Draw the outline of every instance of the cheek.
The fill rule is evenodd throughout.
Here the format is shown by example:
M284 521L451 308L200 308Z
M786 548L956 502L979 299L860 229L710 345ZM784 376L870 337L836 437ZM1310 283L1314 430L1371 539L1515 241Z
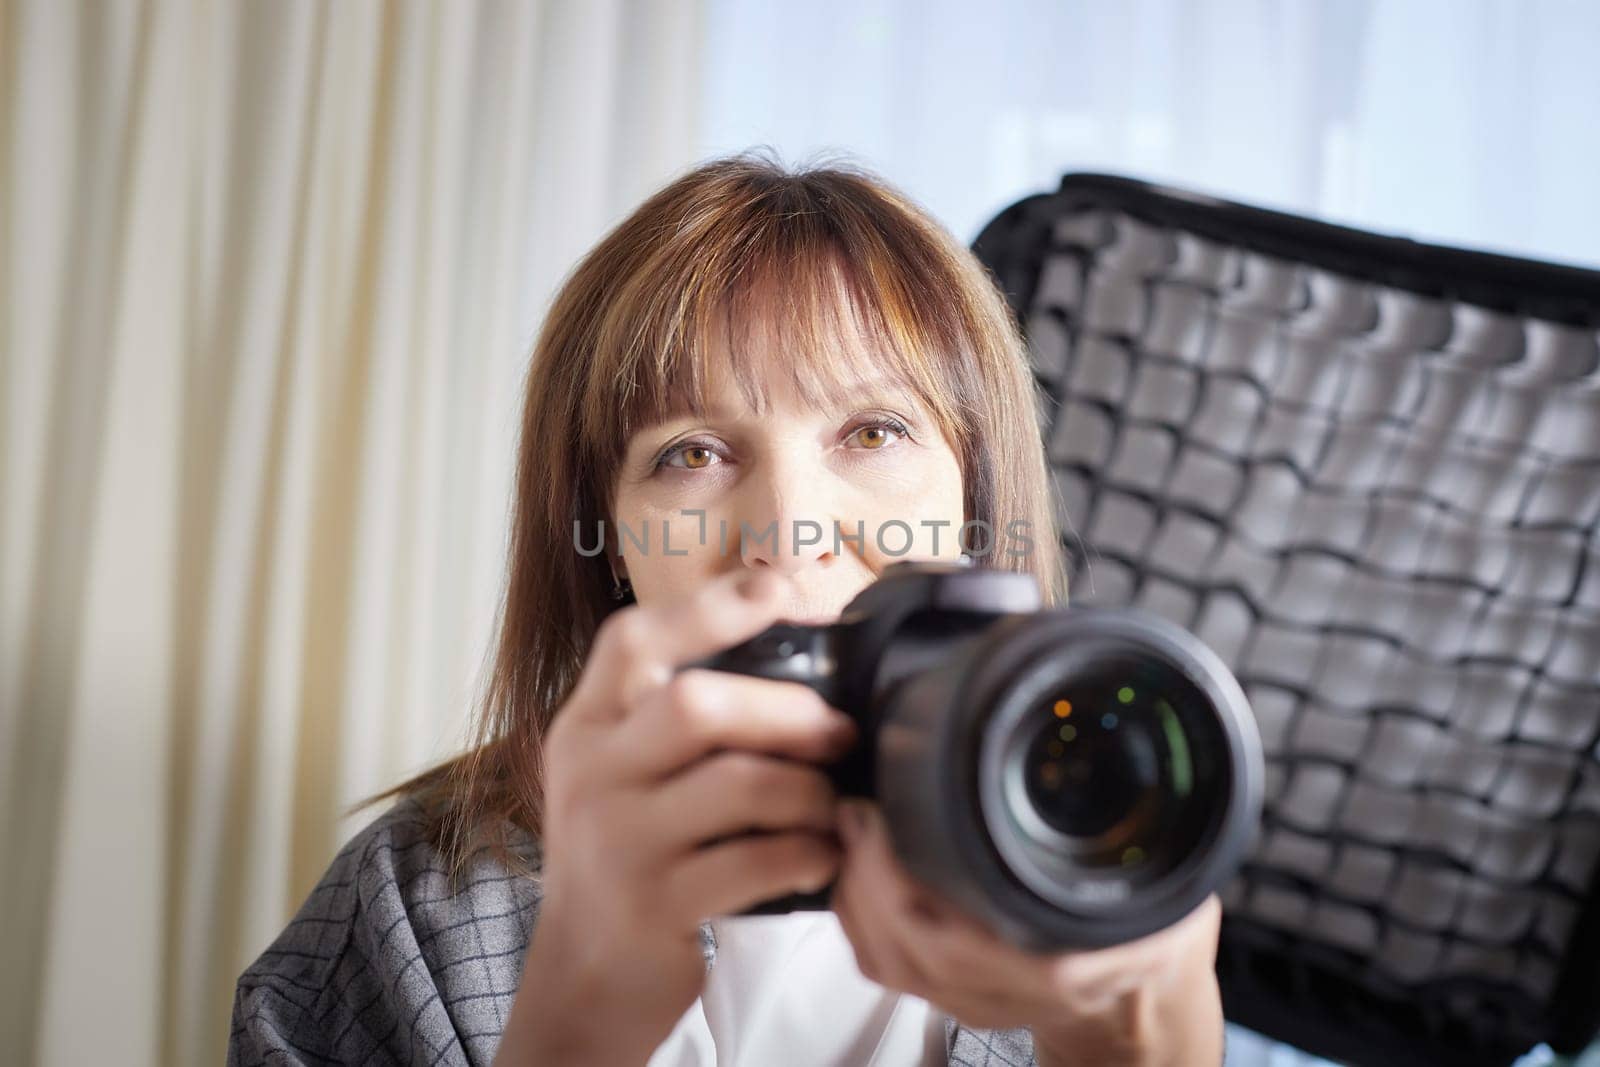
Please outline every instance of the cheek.
M707 515L703 532L701 520L697 515L683 515L681 509L636 506L619 514L618 526L613 535L620 548L636 598L641 602L691 593L720 572L719 535L715 515Z
M880 567L904 559L951 559L960 555L959 532L965 517L961 473L957 459L947 451L923 456L903 472L902 476L873 487L872 492L862 495L859 517L865 521L867 557ZM875 532L882 529L881 546Z

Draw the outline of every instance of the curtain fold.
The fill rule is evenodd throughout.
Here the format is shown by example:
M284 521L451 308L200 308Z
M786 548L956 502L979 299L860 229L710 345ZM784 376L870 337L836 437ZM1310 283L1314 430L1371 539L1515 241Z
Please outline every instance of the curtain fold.
M553 289L578 256L645 194L693 162L700 19L698 3L217 3L195 0L102 4L0 3L0 838L0 1040L18 1063L221 1063L235 977L285 923L344 840L374 813L341 819L346 804L458 748L485 670L503 575L518 397L531 340Z

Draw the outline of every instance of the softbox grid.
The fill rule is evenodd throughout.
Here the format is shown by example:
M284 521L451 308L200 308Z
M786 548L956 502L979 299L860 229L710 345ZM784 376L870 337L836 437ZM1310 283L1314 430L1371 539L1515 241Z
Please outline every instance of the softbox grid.
M1068 175L1057 192L1027 198L996 217L973 246L1004 290L1028 339L1046 409L1043 431L1059 497L1074 603L1140 606L1193 630L1237 673L1258 718L1267 759L1266 810L1259 844L1223 895L1226 914L1219 972L1230 1019L1318 1054L1357 1063L1508 1063L1541 1040L1571 1052L1594 1034L1600 966L1596 871L1600 832L1600 273L1391 239L1110 176Z

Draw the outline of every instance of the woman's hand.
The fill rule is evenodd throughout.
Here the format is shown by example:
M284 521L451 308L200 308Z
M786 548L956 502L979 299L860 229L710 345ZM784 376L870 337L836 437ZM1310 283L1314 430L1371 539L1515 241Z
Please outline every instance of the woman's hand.
M853 722L804 685L707 670L675 670L678 665L740 642L776 621L783 606L782 579L767 572L747 572L714 581L688 601L624 607L604 621L582 675L544 739L543 894L522 977L496 1063L644 1063L704 988L705 968L698 927L704 920L796 891L815 891L836 878L841 853L834 835L836 795L826 774L816 764L838 758L856 739ZM720 840L747 830L766 831L753 836Z
M883 814L876 804L852 800L839 803L840 834L847 847L842 870L831 904L855 950L860 972L877 983L919 996L967 1026L982 1029L1031 1028L1037 1060L1044 1067L1073 1064L1213 1066L1222 1063L1223 1020L1214 969L1222 906L1214 894L1179 922L1140 939L1105 949L1035 954L1009 943L914 879L894 853Z

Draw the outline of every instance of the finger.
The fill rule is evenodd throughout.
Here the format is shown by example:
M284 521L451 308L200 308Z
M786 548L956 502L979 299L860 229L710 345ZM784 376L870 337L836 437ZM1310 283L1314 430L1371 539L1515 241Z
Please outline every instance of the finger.
M855 800L839 803L839 833L844 846L837 883L832 894L831 904L856 953L858 968L864 976L883 986L922 996L931 991L929 977L905 951L891 922L893 909L883 897L895 888L876 877L866 853L870 845L851 817L863 806Z
M887 952L879 943L879 934L857 914L858 894L852 889L854 879L847 883L845 876L849 863L849 851L847 846L841 864L839 879L835 883L829 901L830 908L836 915L843 931L853 950L857 968L862 976L887 988L894 988L895 976L891 974Z
M719 749L741 749L817 763L838 759L857 738L854 720L828 705L815 691L798 682L773 680L695 667L678 672L670 681L652 691L628 717L615 725L606 741L619 776L641 781L660 781Z
M742 751L728 751L701 759L654 790L651 803L673 813L673 823L666 831L665 849L686 851L742 831L808 830L825 835L833 834L836 794L830 779L816 767L793 760Z
M931 974L919 984L916 965L908 959L897 964L895 948L886 934L884 921L869 907L859 907L859 902L872 900L872 893L863 893L858 879L847 879L844 869L851 861L847 845L840 876L829 902L854 950L859 970L867 977L887 987L900 989L918 996L970 1028L1001 1029L1020 1027L1060 1012L1060 1007L1032 989L1020 994L1012 987L998 993L935 981Z
M975 992L970 989L941 986L923 994L923 998L944 1013L953 1017L969 1028L982 1029L1006 1029L1031 1025L1061 1014L1061 1005L1044 1002L1038 998L1010 994L996 996Z
M839 868L840 850L832 835L797 831L753 835L703 847L670 864L663 878L663 894L677 919L699 923L717 916L742 913L754 905L794 893L814 893L833 881Z
M1015 999L1021 990L1043 990L1048 973L1048 958L1032 954L1008 942L913 877L895 853L885 817L878 805L859 805L865 824L859 838L847 843L847 857L856 864L860 897L876 917L873 922L887 931L915 971L937 986L955 986L961 994L978 998Z
M620 719L646 692L667 682L678 665L740 643L778 621L785 609L788 578L768 571L735 571L709 582L690 595L659 603L630 605L607 616L597 631L590 659L579 683L586 690L582 704L587 714Z
M1186 916L1164 928L1136 940L1102 948L1062 954L1056 961L1050 981L1066 996L1117 995L1136 986L1158 981L1180 980L1191 971L1202 973L1214 970L1221 911L1220 900L1212 893Z

